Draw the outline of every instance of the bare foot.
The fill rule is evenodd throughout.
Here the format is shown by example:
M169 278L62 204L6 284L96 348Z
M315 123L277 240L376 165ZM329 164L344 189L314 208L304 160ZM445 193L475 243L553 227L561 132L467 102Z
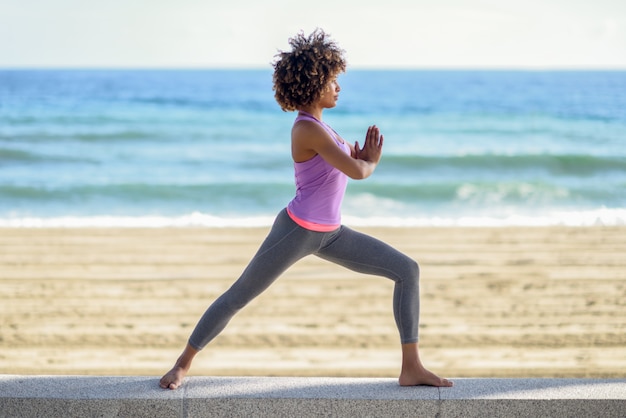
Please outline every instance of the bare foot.
M199 351L191 346L190 344L187 344L183 352L176 362L173 368L162 377L159 384L161 388L174 390L181 386L184 378L189 370L193 359Z
M453 382L447 379L438 376L422 367L417 367L409 370L402 370L399 379L399 384L402 386L408 386L425 385L439 387L453 387Z
M164 389L169 389L174 390L181 386L184 378L187 372L187 370L179 366L175 366L161 378L160 383L160 387Z

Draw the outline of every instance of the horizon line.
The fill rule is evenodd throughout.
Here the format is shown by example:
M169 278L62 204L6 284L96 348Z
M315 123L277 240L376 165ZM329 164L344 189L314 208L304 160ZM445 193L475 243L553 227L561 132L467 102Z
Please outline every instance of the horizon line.
M356 66L348 68L346 72L351 71L486 71L518 71L522 72L579 71L617 72L626 71L626 66L605 67L587 66L468 66L392 66L388 67L368 66ZM11 65L5 66L0 64L0 71L21 70L25 71L50 70L101 70L124 71L141 70L146 71L150 70L161 71L272 71L272 67L250 66L235 65L231 66L144 66L104 65L100 66L84 65L52 65L48 66L40 65L31 66Z

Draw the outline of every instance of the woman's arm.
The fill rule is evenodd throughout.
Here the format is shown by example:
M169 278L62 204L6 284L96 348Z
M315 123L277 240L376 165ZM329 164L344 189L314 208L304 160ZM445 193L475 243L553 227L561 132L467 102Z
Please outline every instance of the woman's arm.
M327 162L353 179L363 179L369 177L375 169L382 155L383 137L380 133L379 128L375 126L370 126L367 131L363 148L360 148L358 141L353 145L349 144L351 151L351 155L346 154L336 143L334 139L320 126L314 122L300 121L294 125L292 132L292 154L294 161L299 162L306 161L318 154Z

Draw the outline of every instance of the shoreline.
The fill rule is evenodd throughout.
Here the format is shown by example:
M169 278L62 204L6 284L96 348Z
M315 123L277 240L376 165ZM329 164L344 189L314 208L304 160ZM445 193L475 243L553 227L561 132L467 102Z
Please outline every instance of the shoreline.
M452 377L626 377L626 359L626 237L626 227L445 227L354 227L388 242L421 263L421 318L420 343L425 364L435 372ZM168 228L0 228L0 371L12 374L84 374L159 375L169 369L194 326L210 302L233 282L259 246L269 227L244 228L172 227ZM391 281L360 275L310 256L292 267L272 287L237 315L223 333L197 359L189 375L351 376L395 377L399 368L398 338L391 310Z

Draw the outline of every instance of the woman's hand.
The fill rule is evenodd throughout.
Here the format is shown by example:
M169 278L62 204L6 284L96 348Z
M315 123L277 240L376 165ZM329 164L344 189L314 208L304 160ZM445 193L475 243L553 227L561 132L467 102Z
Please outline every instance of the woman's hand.
M358 141L356 141L354 147L355 153L354 158L377 164L381 158L384 139L383 135L380 134L379 128L375 126L368 127L363 148L360 148Z

